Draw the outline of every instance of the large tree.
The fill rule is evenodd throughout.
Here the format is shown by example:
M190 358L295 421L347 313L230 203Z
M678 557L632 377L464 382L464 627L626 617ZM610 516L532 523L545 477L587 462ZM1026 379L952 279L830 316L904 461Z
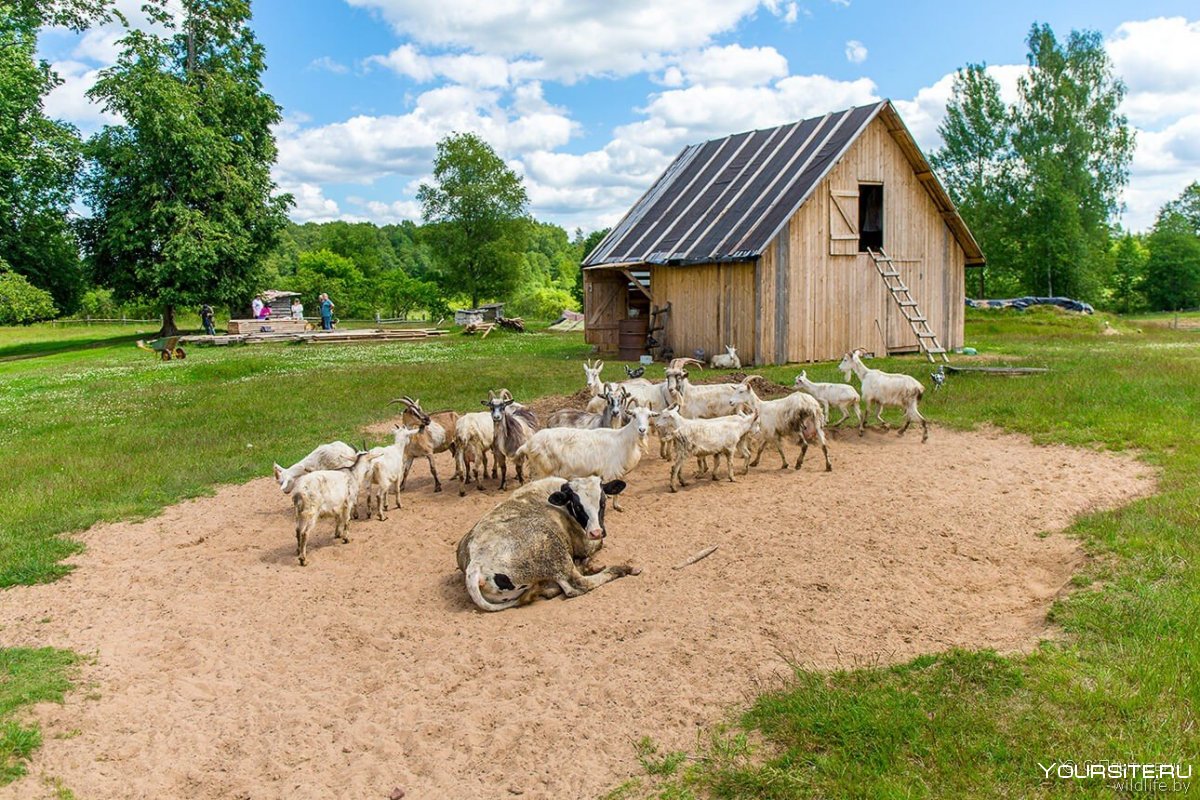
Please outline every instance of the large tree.
M47 118L43 111L43 99L61 81L46 62L36 57L38 30L49 23L79 29L101 14L101 4L74 0L59 3L29 0L11 0L0 4L0 252L16 272L25 276L36 286L50 292L61 311L75 308L82 282L78 243L68 219L81 160L79 135L73 126Z
M1099 32L1074 31L1061 43L1048 25L1034 24L1027 39L1029 72L1018 81L1018 102L1008 108L1001 102L997 85L981 67L971 66L959 72L941 131L945 145L932 157L953 197L980 238L995 286L1006 292L1069 294L1097 300L1110 266L1111 221L1119 209L1119 192L1127 184L1134 136L1119 108L1126 88L1115 76Z
M280 120L280 108L261 86L266 54L250 28L249 0L182 0L182 20L169 14L164 0L148 6L169 35L128 30L117 64L103 71L90 96L123 119L123 124L106 127L86 145L91 167L84 182L85 196L94 214L84 228L95 279L125 297L151 297L163 310L163 335L175 333L174 309L206 302L243 306L257 287L257 275L285 223L290 196L277 194L269 172L277 154L271 126Z
M474 308L482 298L499 299L508 297L519 282L520 258L528 232L527 208L528 198L520 177L510 169L483 139L471 132L449 135L438 143L433 172L433 182L421 185L417 196L422 205L424 221L431 224L428 232L436 257L444 268L448 291L469 297Z

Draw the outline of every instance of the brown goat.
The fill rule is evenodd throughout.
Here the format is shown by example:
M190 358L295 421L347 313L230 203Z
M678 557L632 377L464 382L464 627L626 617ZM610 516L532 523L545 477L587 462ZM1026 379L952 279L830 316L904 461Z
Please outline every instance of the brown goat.
M420 428L418 433L410 437L406 447L403 475L399 488L403 489L413 462L418 458L427 459L434 482L434 492L441 492L442 488L433 457L437 453L448 451L453 455L455 451L455 432L458 416L458 412L447 410L428 414L421 408L419 399L414 399L406 395L389 403L402 403L405 407L402 420L404 426Z

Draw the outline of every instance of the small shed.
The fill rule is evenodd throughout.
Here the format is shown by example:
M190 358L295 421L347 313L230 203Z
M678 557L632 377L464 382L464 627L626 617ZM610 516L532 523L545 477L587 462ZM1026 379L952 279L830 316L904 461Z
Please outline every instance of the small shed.
M722 352L726 344L735 345L744 363L774 364L835 359L855 346L879 353L916 352L921 346L917 326L926 324L944 349L962 346L966 267L984 264L982 252L891 102L886 100L768 129L744 132L687 147L583 262L586 340L604 354L618 351L623 321L644 316L648 307L671 307L663 337L677 355Z
M262 292L262 296L265 302L271 308L271 314L273 318L290 317L292 299L301 296L296 292L273 290L268 289Z
M481 323L484 319L484 315L481 309L460 309L455 311L454 319L455 325L462 326Z
M504 317L504 303L494 303L479 306L476 310L482 313L482 317L484 321L497 321Z

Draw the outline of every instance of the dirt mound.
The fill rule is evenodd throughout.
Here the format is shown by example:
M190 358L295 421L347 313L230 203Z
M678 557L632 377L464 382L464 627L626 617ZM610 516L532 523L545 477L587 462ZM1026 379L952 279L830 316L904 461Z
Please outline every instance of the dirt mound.
M496 614L479 613L468 601L454 558L455 541L500 497L496 491L433 494L422 465L387 522L355 522L347 545L331 542L328 522L309 541L309 567L296 566L291 503L269 478L220 489L216 496L177 505L145 522L96 526L84 534L76 571L55 584L9 589L0 605L0 624L6 645L67 647L91 656L66 704L36 707L46 736L27 777L0 790L0 798L46 796L49 775L85 798L384 797L398 784L413 798L588 797L602 793L638 770L632 744L646 734L668 748L692 747L698 727L720 719L764 678L788 672L780 652L819 668L894 661L952 646L1027 649L1046 634L1045 612L1083 557L1075 541L1056 534L1077 514L1120 505L1154 486L1147 468L1124 456L1058 447L1036 447L1013 435L936 431L924 447L915 436L850 435L833 444L834 473L824 473L816 457L800 472L778 470L775 456L737 483L699 481L676 495L666 492L667 465L650 457L630 476L624 514L609 513L604 563L632 562L644 570L577 599L548 601ZM671 567L712 544L717 552L682 571Z

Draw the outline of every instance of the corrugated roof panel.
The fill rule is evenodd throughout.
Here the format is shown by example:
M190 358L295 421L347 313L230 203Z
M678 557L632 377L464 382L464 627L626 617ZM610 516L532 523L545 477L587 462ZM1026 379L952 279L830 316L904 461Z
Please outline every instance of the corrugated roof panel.
M736 231L727 246L737 250L746 249L761 252L779 229L794 213L859 134L863 126L877 113L879 105L850 109L829 120L829 124L806 151L804 159L789 181L781 185L777 185L767 192L770 197L770 205L759 218L742 233Z
M802 161L803 155L812 145L815 138L829 123L830 116L808 119L794 125L790 138L774 151L762 170L744 186L742 192L727 210L720 226L716 226L696 246L696 252L710 255L728 251L727 245L736 245L738 240L733 237L734 232L755 222L763 216L771 205L770 192L773 187L785 182L792 166Z
M667 249L664 240L682 219L686 218L711 183L720 173L731 156L737 153L748 137L748 132L704 143L704 150L695 158L696 168L688 171L687 184L677 181L682 189L671 197L665 212L654 217L647 215L646 224L636 228L627 236L628 246L623 250L622 258L636 258L641 254Z

